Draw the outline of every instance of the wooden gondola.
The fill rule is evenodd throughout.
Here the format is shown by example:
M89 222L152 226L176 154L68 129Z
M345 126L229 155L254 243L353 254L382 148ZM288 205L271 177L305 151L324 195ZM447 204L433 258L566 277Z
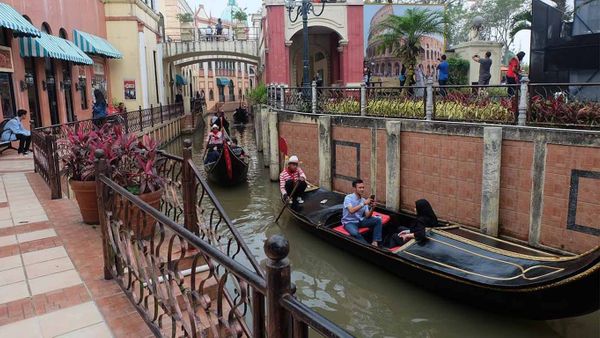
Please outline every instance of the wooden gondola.
M488 310L531 319L551 319L582 315L597 310L600 305L600 247L581 255L573 256L558 256L523 245L483 234L475 230L441 221L439 227L427 229L427 240L420 244L412 240L400 247L388 248L364 244L349 236L340 223L344 195L318 188L303 194L304 203L286 206L292 215L298 219L304 228L341 249L365 259L394 273L402 278L456 300ZM416 216L406 213L398 213L382 208L375 209L384 224L384 237L399 225L409 225ZM361 229L365 238L370 241L368 229Z
M220 185L227 186L231 186L239 184L247 180L247 175L249 163L247 159L241 158L235 155L228 144L225 144L220 151L219 158L214 162L204 164L205 171L209 180ZM207 154L205 153L205 159ZM228 164L229 161L230 167Z

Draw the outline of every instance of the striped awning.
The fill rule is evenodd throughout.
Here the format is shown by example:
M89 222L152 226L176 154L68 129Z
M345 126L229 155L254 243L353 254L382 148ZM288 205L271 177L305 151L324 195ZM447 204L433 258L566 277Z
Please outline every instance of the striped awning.
M36 28L30 23L20 14L12 7L4 3L0 3L0 27L4 27L13 31L13 35L19 37L38 37L41 35L41 31Z
M105 56L109 58L113 58L118 59L122 58L122 54L115 48L105 39L92 34L77 30L74 30L73 39L75 44L82 50L86 53L100 55Z
M93 65L93 60L81 50L71 41L47 34L48 33L41 32L41 36L36 38L30 37L25 37L19 38L20 42L20 55L23 57L46 57L69 61L79 64Z
M216 78L217 86L232 86L233 88L233 81L228 78Z

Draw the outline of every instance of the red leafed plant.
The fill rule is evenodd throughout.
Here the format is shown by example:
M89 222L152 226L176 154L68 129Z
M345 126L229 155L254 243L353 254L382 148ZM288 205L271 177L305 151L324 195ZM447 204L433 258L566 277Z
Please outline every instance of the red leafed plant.
M600 125L600 102L587 102L569 99L566 95L557 95L545 97L541 95L536 95L531 97L531 104L530 108L532 121L562 124L578 124L594 126Z

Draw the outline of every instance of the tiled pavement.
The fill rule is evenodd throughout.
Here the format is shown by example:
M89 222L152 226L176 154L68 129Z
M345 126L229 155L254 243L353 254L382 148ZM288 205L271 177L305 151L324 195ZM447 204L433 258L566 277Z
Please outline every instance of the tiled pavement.
M99 228L83 224L76 202L68 199L50 200L50 191L40 176L32 172L32 158L6 153L0 156L0 337L148 337L153 335L115 282L103 280L101 236Z

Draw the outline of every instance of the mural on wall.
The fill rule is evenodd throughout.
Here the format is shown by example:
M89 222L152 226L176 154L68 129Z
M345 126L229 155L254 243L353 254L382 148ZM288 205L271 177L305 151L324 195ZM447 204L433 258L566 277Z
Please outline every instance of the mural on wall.
M446 6L440 5L411 5L373 4L364 6L363 26L364 30L364 64L364 75L370 78L364 82L378 82L385 86L398 86L402 80L400 74L406 74L406 69L403 69L403 62L392 47L382 48L381 35L390 31L381 25L392 15L403 17L412 11L425 11L443 14ZM416 65L422 65L423 76L435 76L435 70L441 56L445 49L445 41L442 34L426 34L419 40L419 55L416 61ZM399 40L400 45L406 42Z

